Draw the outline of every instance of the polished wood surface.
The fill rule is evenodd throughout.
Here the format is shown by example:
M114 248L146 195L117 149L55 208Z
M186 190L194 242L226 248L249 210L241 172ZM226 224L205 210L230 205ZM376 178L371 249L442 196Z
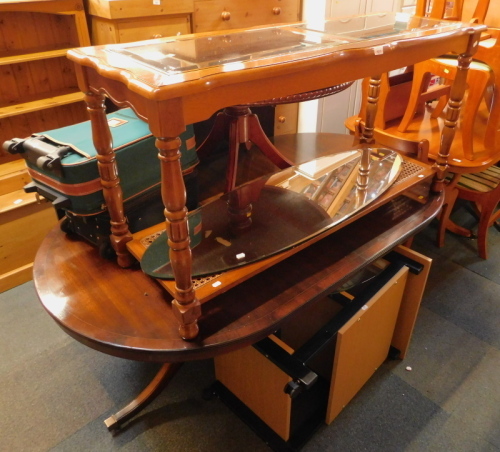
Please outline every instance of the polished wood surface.
M461 72L466 71L474 46L483 27L459 27L450 32L438 33L427 30L421 36L398 40L393 36L376 41L375 49L369 40L359 44L359 48L339 50L332 46L300 59L290 56L266 61L265 65L256 64L243 70L225 71L218 67L209 67L183 73L173 79L159 78L157 73L129 60L117 67L116 59L106 51L106 46L73 50L67 54L76 64L80 89L86 93L87 104L97 124L103 123L103 114L97 107L104 93L120 106L129 105L142 118L148 121L151 130L157 140L162 170L162 196L165 207L166 227L169 239L170 257L176 276L176 294L172 302L179 324L179 334L186 339L194 339L198 333L197 321L200 315L200 306L191 279L191 254L186 217L185 192L180 165L179 136L188 124L207 119L217 110L234 105L243 105L275 97L283 97L302 92L324 89L373 74L388 71L452 51L462 55ZM126 266L130 263L126 255L126 243L131 239L125 227L117 170L113 166L113 156L109 151L106 134L98 124L93 131L94 142L104 163L100 168L103 186L108 193L115 196L108 206L113 228L111 241L119 257L119 265ZM437 191L441 190L449 147L454 132L456 111L462 99L465 80L458 76L458 83L453 86L451 97L454 103L443 137L443 145L437 165L438 183L434 186ZM378 88L373 87L373 104L370 115L374 116ZM214 32L211 37L221 36Z
M178 335L178 323L171 306L171 298L157 282L147 276L137 267L122 269L113 262L101 259L96 249L85 242L72 238L56 228L51 231L40 248L34 266L34 279L37 292L45 309L68 334L94 349L116 356L138 360L162 362L178 362L212 357L253 343L269 335L286 319L300 314L300 309L332 291L332 287L348 278L373 261L406 240L428 224L441 208L441 196L433 195L425 205L403 196L397 198L355 222L204 304L199 336L192 341L185 341Z
M282 64L272 64L251 70L220 73L210 76L210 69L191 80L183 75L184 82L159 86L157 80L129 62L127 69L114 67L103 59L103 47L99 47L71 50L67 56L80 65L81 89L104 90L119 104L131 103L141 117L147 119L155 136L177 136L184 125L208 119L215 111L231 105L247 104L276 97L283 97L300 92L317 90L354 80L375 72L385 72L450 52L463 53L473 44L475 30L466 28L452 33L424 37L420 39L403 40L398 45L388 42L375 58L373 47L362 48L339 52L334 49L322 55ZM162 113L169 121L161 120L158 112L151 108L151 102L170 101ZM179 113L183 115L183 122L179 122ZM213 37L222 33L212 32ZM213 80L208 84L207 77ZM309 76L312 70L314 77Z

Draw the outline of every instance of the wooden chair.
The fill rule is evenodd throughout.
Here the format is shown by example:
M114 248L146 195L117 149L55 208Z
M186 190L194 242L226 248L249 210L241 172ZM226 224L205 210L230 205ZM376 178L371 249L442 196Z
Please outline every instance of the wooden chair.
M425 103L439 98L434 115L437 117L445 107L448 99L451 82L455 79L458 64L456 57L450 56L421 62L414 65L412 87L407 106L399 127L400 132L406 131L411 121L418 112L422 112ZM472 91L476 98L469 98L470 106L469 111L472 117L464 119L464 128L472 125L475 114L473 105L479 106L488 86L492 86L494 82L494 77L488 65L477 61L473 62L474 71L469 72L470 77L467 82L469 85L474 84L476 88ZM489 6L491 0L478 0L470 23L484 23ZM439 0L434 9L438 8L439 12L435 11L435 15L443 12L445 18L451 18L462 20L462 3L457 1L448 13L452 15L446 16L447 11L443 10ZM418 6L420 14L425 1L421 0ZM471 152L471 143L464 143L467 147L468 152ZM437 78L444 82L430 85ZM486 43L482 43L479 48L484 47ZM486 38L491 38L488 32Z
M487 239L489 228L494 225L500 231L500 227L498 220L500 217L500 210L496 210L500 200L500 167L493 165L487 169L479 173L465 174L461 175L458 181L458 198L472 202L479 218L477 235L479 254L482 259L487 259Z
M500 200L500 172L494 165L500 161L500 86L497 75L494 79L492 98L487 101L483 98L479 107L474 99L479 96L473 91L477 89L484 94L483 87L470 84L467 97L463 104L458 129L450 150L449 165L450 176L445 191L445 204L441 214L438 235L438 246L443 246L446 229L471 238L472 232L455 224L449 219L456 199L460 198L473 203L479 215L478 236L478 247L480 257L487 259L487 234L490 226L494 224L500 216L495 210ZM405 132L401 132L395 124L382 131L386 134L419 142L423 140L429 140L429 159L434 160L438 159L443 123L443 115L436 117L431 106L426 106L423 114L412 121ZM477 54L487 64L494 75L500 74L500 43L497 38L500 34L500 30L488 29L494 42L490 47L483 46ZM473 117L474 121L469 124L463 119ZM471 143L468 150L464 143ZM473 73L476 69L472 67L469 72Z
M458 66L458 60L449 58L440 58L425 61L414 66L412 88L406 109L398 128L399 132L406 132L417 113L423 114L426 103L439 99L432 113L433 118L439 117L443 111L448 101L451 83L455 79ZM488 88L494 84L494 75L489 65L479 62L473 61L469 70L466 84L475 88L469 89L467 99L468 106L462 118L462 136L465 155L467 159L473 160L472 130L477 112ZM429 81L433 75L439 78L445 82L429 86Z
M379 112L375 121L375 127L379 129L385 129L391 121L405 117L402 127L418 113L423 113L423 106L426 101L441 97L444 103L437 107L444 108L449 90L449 85L437 86L428 89L430 83L433 78L431 70L422 63L417 66L406 67L404 72L393 75L387 73L382 75L378 105ZM462 16L464 0L417 0L415 15L432 19L459 20L465 20ZM490 0L477 0L473 14L467 20L473 23L483 23L489 8ZM364 79L362 85L362 99L360 117L365 117L366 102L365 102L369 79ZM488 71L486 67L484 73L479 82L484 83L483 79L488 77ZM450 69L441 69L440 74ZM407 105L412 105L408 110Z
M464 0L417 0L415 11L416 16L426 17L434 19L459 20L462 15L462 4Z
M478 0L474 9L471 17L467 18L463 14L466 8L464 8L466 2L470 2L470 0L418 0L416 6L415 15L423 17L427 17L435 19L456 20L465 20L474 23L484 23L488 11L490 0Z

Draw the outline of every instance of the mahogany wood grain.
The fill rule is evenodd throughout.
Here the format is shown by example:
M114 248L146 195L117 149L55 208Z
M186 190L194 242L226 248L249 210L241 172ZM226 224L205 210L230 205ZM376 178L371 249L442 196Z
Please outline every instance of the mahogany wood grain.
M183 363L164 363L148 386L134 399L122 409L105 420L104 422L109 431L113 432L119 429L122 424L128 421L155 399L168 384L175 375Z
M119 106L131 106L138 115L149 123L150 130L157 139L162 163L162 196L165 203L167 229L172 252L171 260L176 280L174 307L179 323L179 334L186 339L194 339L198 334L197 319L201 313L191 282L191 257L186 223L185 194L180 165L175 163L173 142L185 129L185 125L207 119L217 110L235 105L244 105L275 97L285 97L301 92L319 90L371 75L389 71L451 51L461 54L464 61L470 61L470 54L484 26L459 28L452 33L425 33L417 38L396 40L377 41L376 49L370 46L342 51L332 48L310 57L285 61L271 59L263 66L236 71L214 72L210 67L182 73L175 82L164 83L159 80L156 72L145 70L143 66L131 60L125 65L117 68L115 59L102 46L68 51L68 57L75 62L79 86L89 99L106 94ZM435 186L436 192L442 188L442 178L455 124L450 116L449 127L444 136L438 171L438 182ZM108 205L111 217L120 217L120 199L116 198ZM465 81L452 88L452 98L459 103L465 87ZM114 160L113 154L107 154L107 146L101 146L100 154L108 161ZM127 237L128 231L120 229L120 236ZM103 139L94 136L94 142L100 143ZM121 252L123 240L115 248ZM373 126L373 122L367 124L368 131ZM365 151L364 162L369 157ZM93 132L100 133L94 126ZM369 111L375 112L375 105ZM363 173L360 182L363 187ZM209 36L217 36L217 31ZM114 232L113 240L118 234Z
M94 146L97 151L97 163L103 189L103 194L111 219L111 232L110 241L112 246L116 252L118 264L123 267L127 267L132 265L133 261L126 248L126 242L132 239L125 216L123 202L123 193L118 176L118 171L111 134L108 124L106 114L105 99L103 95L89 93L85 98L91 122L93 142Z
M171 306L171 297L158 283L146 275L137 267L125 269L99 257L96 249L85 242L68 236L56 227L48 235L38 252L34 266L34 281L39 298L46 310L67 333L87 346L112 355L136 360L162 362L179 362L212 357L253 343L267 336L288 318L301 314L301 308L315 302L331 291L333 286L340 283L426 226L438 213L442 200L439 196L432 196L425 205L401 196L322 240L205 303L199 323L201 332L193 341L185 341L178 335L178 323Z

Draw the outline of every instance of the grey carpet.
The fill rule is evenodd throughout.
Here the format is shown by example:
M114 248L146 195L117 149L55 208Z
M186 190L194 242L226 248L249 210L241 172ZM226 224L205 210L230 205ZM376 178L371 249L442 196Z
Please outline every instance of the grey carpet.
M431 225L416 237L414 248L435 259L408 357L402 362L385 363L331 425L321 427L302 451L426 451L500 451L500 233L491 227L489 242L491 258L484 262L476 256L475 241L447 235L445 248L434 247L435 225ZM150 381L159 366L110 357L83 346L66 335L43 310L37 300L32 282L0 294L0 451L55 451L59 452L146 451L219 451L258 452L270 449L218 399L205 400L201 393L214 379L212 361L186 363L168 388L118 435L111 436L102 421L124 405ZM456 212L462 221L473 221L465 209Z

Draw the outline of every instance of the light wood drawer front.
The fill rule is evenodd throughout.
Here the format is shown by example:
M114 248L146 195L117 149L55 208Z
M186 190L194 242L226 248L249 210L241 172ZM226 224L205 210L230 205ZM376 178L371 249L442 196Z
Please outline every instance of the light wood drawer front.
M162 1L156 6L151 0L147 1L141 0L88 0L88 6L89 14L103 18L114 19L119 19L139 17L160 16L164 16L167 14L177 14L192 13L194 8L193 4L193 0L174 0Z
M254 0L250 2L244 2L240 1L230 2L219 0L202 0L200 1L195 1L194 24L194 32L203 32L207 31L249 27L253 26L287 22L293 22L298 20L300 3L299 0Z
M92 18L92 40L94 45L130 42L145 40L162 37L174 36L180 34L186 34L191 32L191 28L190 15L181 15L177 16L149 17L142 18L111 21L95 17Z
M277 106L275 112L275 130L274 132L276 136L291 133L295 133L297 129L298 115L298 104L294 103L295 104L285 104Z

